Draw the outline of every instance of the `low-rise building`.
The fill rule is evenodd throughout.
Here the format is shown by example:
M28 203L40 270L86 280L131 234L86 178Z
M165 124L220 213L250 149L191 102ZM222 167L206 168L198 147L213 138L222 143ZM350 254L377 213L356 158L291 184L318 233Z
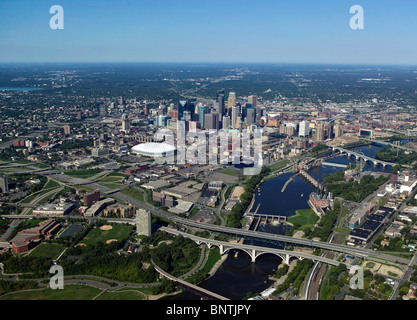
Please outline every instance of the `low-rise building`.
M132 204L125 205L119 204L115 204L107 207L103 210L102 216L107 217L114 217L127 218L131 217L135 215L136 209L134 205Z
M61 224L54 220L46 220L39 223L37 227L32 228L23 230L16 235L11 241L12 249L16 253L23 253L28 251L36 247L42 239L49 239L60 230Z
M60 203L56 204L55 203L42 205L33 210L33 214L34 216L43 217L62 217L67 214L71 212L75 206L75 204L71 202L63 202L61 201Z
M112 204L116 201L115 200L111 198L106 198L102 200L97 202L90 207L84 214L85 217L93 217L97 215L100 211L104 209L107 205Z

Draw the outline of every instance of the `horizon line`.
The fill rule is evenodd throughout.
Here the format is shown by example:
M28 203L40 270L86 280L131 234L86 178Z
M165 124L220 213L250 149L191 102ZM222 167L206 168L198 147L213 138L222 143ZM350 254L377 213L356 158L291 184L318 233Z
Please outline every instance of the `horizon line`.
M346 66L396 66L417 67L417 63L379 63L357 62L258 62L244 62L222 61L215 62L211 61L151 61L30 61L32 62L24 61L0 61L0 64L263 64L292 65L323 65Z

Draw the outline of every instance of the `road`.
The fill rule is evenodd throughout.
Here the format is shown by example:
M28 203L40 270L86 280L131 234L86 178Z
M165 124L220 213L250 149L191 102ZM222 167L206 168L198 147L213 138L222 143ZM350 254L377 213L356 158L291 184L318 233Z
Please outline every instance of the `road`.
M399 294L399 292L400 284L401 284L410 280L410 278L414 270L413 266L417 265L417 252L416 252L408 265L406 271L405 271L401 280L395 283L394 290L390 298L390 300L396 300Z

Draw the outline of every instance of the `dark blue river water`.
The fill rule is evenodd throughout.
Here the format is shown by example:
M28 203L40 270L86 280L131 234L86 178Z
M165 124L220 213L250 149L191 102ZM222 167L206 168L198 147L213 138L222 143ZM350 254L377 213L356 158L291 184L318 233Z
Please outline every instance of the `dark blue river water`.
M239 300L245 297L247 292L259 293L268 288L273 283L268 279L269 275L273 274L280 263L281 259L272 255L265 255L258 258L255 263L252 263L248 255L241 251L236 258L234 252L232 252L218 270L215 275L201 284L200 286L229 298ZM287 186L284 192L281 191L284 185L295 173L288 173L264 182L255 193L255 202L252 211L255 211L260 203L258 213L265 214L285 216L289 217L295 215L296 210L309 208L307 202L310 193L314 191L312 187L299 177L295 177ZM318 180L321 180L324 174L331 174L344 169L340 167L326 166L316 167L309 171L309 174ZM282 225L260 224L257 231L281 234L285 234L285 229ZM355 151L363 152L363 154L374 158L377 151L380 147L374 146L367 146L353 149ZM340 156L326 161L341 164L357 163L354 159L350 159L346 156ZM194 300L200 298L196 295L186 291L171 299L185 300L192 299ZM390 167L385 169L380 166L376 167L371 164L365 164L364 171L392 172Z

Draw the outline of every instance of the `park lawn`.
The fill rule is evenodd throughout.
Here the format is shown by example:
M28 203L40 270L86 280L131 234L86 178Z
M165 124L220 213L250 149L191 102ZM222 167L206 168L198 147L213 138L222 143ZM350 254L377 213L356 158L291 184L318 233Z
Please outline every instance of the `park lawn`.
M235 170L231 168L227 168L227 169L221 171L220 173L233 176L238 177L239 177L239 171Z
M91 300L101 292L101 290L93 287L82 285L64 285L64 289L58 289L54 290L48 287L48 288L28 290L24 290L16 292L10 293L0 296L0 300Z
M300 210L296 210L296 216L294 216L287 219L291 223L296 224L301 226L301 229L308 227L312 228L319 218L318 217L312 209L304 209Z
M290 160L284 160L279 162L278 162L270 166L269 166L273 172L274 171L275 171L283 168L287 166L290 162Z
M33 250L29 255L32 257L44 257L49 258L53 260L57 259L60 254L65 250L65 247L61 245L55 244L46 243L42 243Z
M96 298L96 300L146 300L147 296L142 292L138 290L132 289L128 290L120 291L106 291Z
M134 227L130 225L112 224L112 230L101 230L100 228L96 228L92 229L80 243L86 244L87 245L91 244L95 244L99 242L106 243L107 240L116 239L119 241L121 241L125 239L129 236L131 232Z

